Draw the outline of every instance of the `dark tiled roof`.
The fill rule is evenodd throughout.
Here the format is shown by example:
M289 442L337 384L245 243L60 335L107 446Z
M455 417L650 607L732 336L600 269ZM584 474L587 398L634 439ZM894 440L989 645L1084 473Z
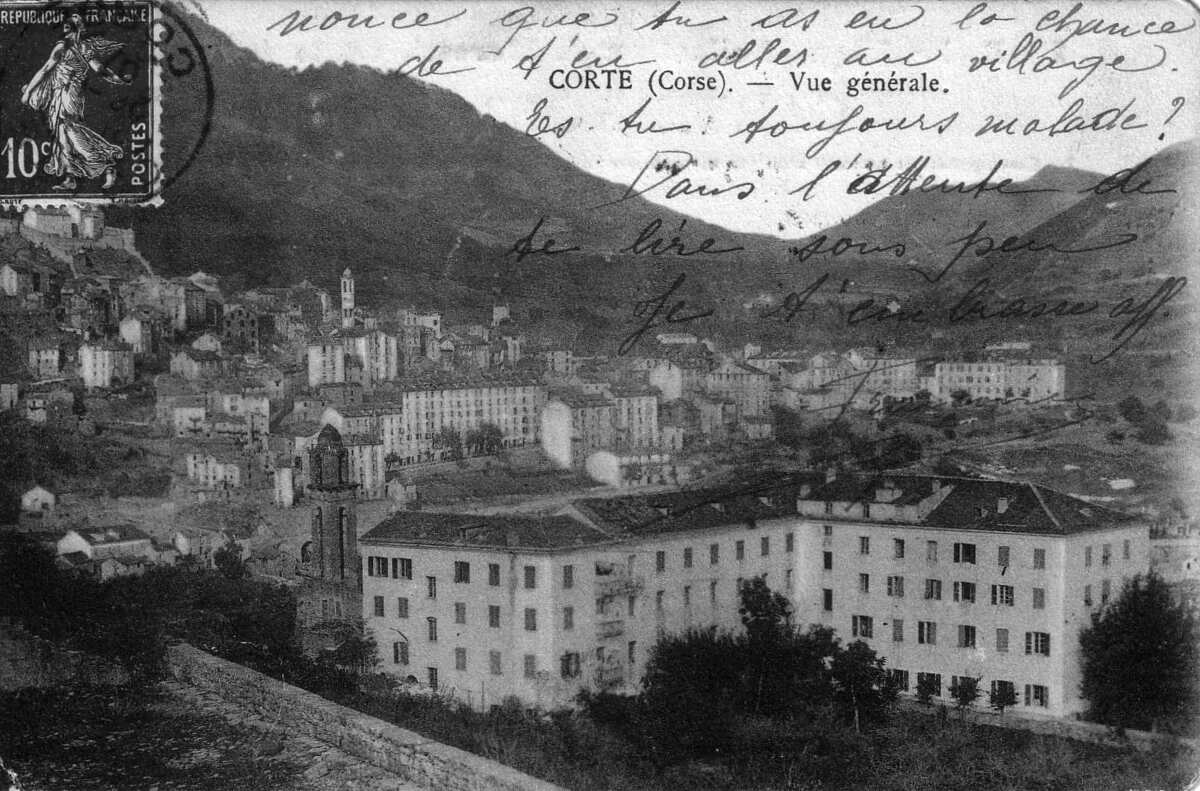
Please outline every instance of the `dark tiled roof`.
M608 540L606 535L570 517L544 517L509 515L478 515L424 512L400 512L389 517L361 537L360 544L412 543L504 548L549 549L596 543Z

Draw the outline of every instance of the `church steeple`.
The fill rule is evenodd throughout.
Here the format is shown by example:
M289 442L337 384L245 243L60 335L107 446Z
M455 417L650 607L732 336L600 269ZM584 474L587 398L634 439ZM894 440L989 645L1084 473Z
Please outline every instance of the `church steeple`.
M308 487L313 501L312 520L312 550L309 570L310 576L330 581L351 583L357 588L359 561L357 551L356 499L358 484L350 482L349 455L338 431L328 423L320 432L309 454L310 483Z
M355 282L350 268L348 267L342 272L341 283L341 327L346 328L353 327L355 307Z

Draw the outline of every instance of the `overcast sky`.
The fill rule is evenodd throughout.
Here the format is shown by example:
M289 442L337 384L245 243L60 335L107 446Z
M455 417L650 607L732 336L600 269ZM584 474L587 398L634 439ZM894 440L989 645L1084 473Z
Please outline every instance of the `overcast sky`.
M931 157L926 173L972 181L986 174L997 160L1005 160L1001 175L1019 179L1049 163L1112 172L1196 133L1200 92L1200 28L1165 35L1144 32L1193 24L1191 11L1182 3L1096 3L1034 29L1045 13L1070 13L1071 3L994 3L960 27L956 24L975 3L927 3L922 18L898 30L846 29L860 8L901 23L922 13L913 4L823 3L681 3L675 12L696 22L726 15L727 21L687 29L673 22L656 30L637 30L670 5L669 1L521 6L514 2L461 3L311 2L199 0L210 22L267 61L301 68L330 61L351 62L393 71L436 46L446 69L471 69L427 80L462 96L482 112L523 131L539 99L548 100L543 111L555 124L574 119L562 138L547 133L538 139L578 166L619 184L630 184L658 150L692 153L697 164L644 196L731 229L794 236L838 221L874 198L845 195L845 187L866 161L907 164L922 154ZM671 69L678 74L714 77L719 69L698 66L705 53L741 49L752 38L757 52L775 38L792 54L808 48L804 63L720 68L727 92L660 92L642 117L664 126L688 124L691 128L659 134L621 133L619 123L649 97L647 81L652 70ZM837 121L862 104L861 118L926 118L928 123L959 113L945 134L880 131L840 135L814 153L820 132L792 130L775 138L763 133L748 143L734 134L778 104L773 118L794 124ZM976 133L988 115L1020 119L1017 130L1036 117L1048 125L1077 100L1086 120L1105 109L1126 107L1144 127L1121 131L1001 136ZM579 51L651 63L632 66L632 90L554 91L547 81ZM948 92L846 95L846 80L866 71L873 76L937 77ZM370 14L381 27L348 29L344 22L328 29L279 35L283 25L267 29L297 9L318 24L332 12ZM740 201L734 188L719 195L666 197L666 190L684 176L714 188L749 183L755 188ZM939 56L926 66L848 66L843 63L858 47L869 47L868 57L912 55L910 61ZM463 16L437 26L397 31L389 23L399 11L442 19L465 9ZM831 92L794 91L789 71L831 78ZM854 168L833 170L806 201L790 193L836 162L849 163L859 156ZM591 22L617 16L616 24L591 28L541 25L585 12ZM790 7L799 8L791 26L753 27L755 20ZM1006 68L1006 58L1028 32L1026 47L1041 47L1021 68ZM514 63L550 43L541 67L524 80ZM1082 33L1084 22L1097 19L1122 25L1126 36ZM998 55L999 73L966 73L972 56ZM524 19L531 27L518 30L499 21ZM806 31L798 18L817 11ZM1069 81L1083 81L1063 96Z

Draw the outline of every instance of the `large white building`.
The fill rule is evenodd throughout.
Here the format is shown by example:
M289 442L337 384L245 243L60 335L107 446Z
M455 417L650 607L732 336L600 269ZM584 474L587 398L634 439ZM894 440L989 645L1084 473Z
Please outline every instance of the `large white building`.
M915 691L920 674L930 674L946 698L955 675L978 677L985 692L996 684L1013 684L1020 712L1058 716L1081 712L1078 632L1127 578L1148 568L1148 528L1143 522L1035 485L973 479L798 473L744 487L577 501L557 517L402 513L389 518L362 536L364 617L379 646L383 671L452 690L473 705L488 706L511 694L541 706L566 705L581 688L636 692L649 650L661 635L704 626L738 629L738 583L759 575L794 603L797 623L829 624L844 641L863 639L882 656L905 690Z
M502 432L502 448L524 447L536 444L540 436L541 414L547 400L546 387L538 381L516 377L483 375L469 378L437 378L399 382L387 396L390 415L399 406L399 418L391 417L381 421L380 431L390 454L394 454L402 465L446 460L450 451L440 441L443 429L455 430L465 442L467 433L485 424L495 425Z
M987 359L976 361L950 361L938 363L934 368L935 391L932 396L941 400L950 400L957 391L965 392L973 400L1025 400L1033 402L1061 399L1065 396L1066 384L1065 365L1053 359Z

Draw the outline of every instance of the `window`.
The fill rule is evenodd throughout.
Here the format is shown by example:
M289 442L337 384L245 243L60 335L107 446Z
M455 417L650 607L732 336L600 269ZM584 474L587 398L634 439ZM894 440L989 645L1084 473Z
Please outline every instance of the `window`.
M387 558L375 556L369 556L366 558L367 576L371 577L380 576L387 576Z
M823 610L828 612L833 610L833 590L826 588L822 590L823 598Z
M892 668L887 670L889 679L897 690L906 692L910 690L909 673L907 670Z
M1033 609L1045 609L1045 588L1033 588Z
M762 536L760 539L760 554L767 557L770 553L770 540L769 536Z
M824 504L824 513L827 515L833 515L833 503L830 501L826 501Z
M431 599L436 599L437 595L437 578L432 576L426 576L427 586L427 597Z
M434 617L427 617L427 637L430 642L436 642L438 638L437 635L437 619Z
M636 663L637 651L636 653L637 645L637 641L629 641L627 645L627 662L631 667Z
M537 610L534 608L525 608L524 613L524 626L526 631L537 631Z
M1036 632L1025 632L1025 654L1037 654L1050 656L1050 636L1048 633Z
M833 570L833 553L829 551L823 551L823 570Z
M691 607L691 586L683 586L683 603L685 607Z
M500 565L496 563L489 563L488 567L489 583L490 586L500 586Z
M399 641L393 643L393 660L394 664L400 664L405 665L409 664L409 652L407 642Z
M375 596L373 599L373 612L375 617L384 617L384 596Z
M859 555L870 555L870 541L869 536L859 536Z
M1125 539L1123 542L1123 559L1127 560L1131 559L1131 543L1129 539Z
M715 580L711 582L709 587L710 591L710 602L711 606L715 608L717 604L717 594L718 582Z
M565 589L569 589L573 588L574 578L574 566L569 564L562 567L562 587Z
M918 621L918 644L936 645L936 622L926 621Z
M428 667L427 672L428 684L431 688L436 690L438 687L438 671L436 667Z
M918 673L918 690L926 686L931 689L933 697L940 697L942 684L940 674L932 673Z
M863 573L858 574L859 580L859 589L861 593L869 593L870 583L870 578L869 574Z
M794 589L793 569L788 568L785 572L785 588L790 591Z
M1033 569L1045 569L1045 550L1040 548L1033 550Z
M1085 546L1084 553L1084 567L1091 567L1093 562L1093 557L1092 546Z
M897 539L893 539L893 554L895 559L903 559L905 556L905 543L904 539Z
M406 619L409 617L409 599L406 597L399 597L397 600L397 618Z
M496 605L489 605L488 610L489 628L500 628L501 610L500 606Z
M1111 544L1106 543L1102 545L1101 556L1101 566L1109 566L1111 563Z
M1109 580L1106 579L1101 581L1101 603L1102 605L1107 603L1110 597L1111 589Z
M1048 707L1048 688L1042 685L1034 685L1026 684L1024 694L1024 704L1027 706L1044 707Z
M887 576L887 595L890 597L904 597L904 580L903 576Z
M501 652L496 650L491 650L489 653L489 668L491 675L502 675Z
M996 651L1002 653L1008 652L1009 648L1009 630L1005 628L996 628Z
M938 560L938 542L934 540L926 541L927 547L927 561L931 563L936 563Z
M523 662L524 674L525 678L535 678L537 671L536 655L530 654L525 654Z
M997 698L1016 701L1014 682L1009 681L1000 680L993 680L990 685L991 695Z
M958 601L972 603L976 601L976 588L975 583L962 581L955 581L953 584L953 597L954 601Z
M958 647L963 648L976 648L976 628L972 625L958 625Z
M904 623L903 619L893 619L892 626L892 638L893 642L904 642Z
M785 552L790 553L794 552L795 546L795 534L790 532L785 535Z
M870 518L870 503L866 502L862 502L862 514L864 518Z
M392 559L392 575L394 578L413 579L413 571L412 560L409 558Z
M656 552L656 571L661 573L661 572L665 571L666 563L666 552L661 550Z
M683 549L683 565L686 570L692 568L693 555L691 546Z
M873 620L870 616L854 615L852 618L852 637L871 638L873 635Z
M997 554L997 564L1001 567L1006 567L1010 565L1010 546L999 546Z
M1001 606L1014 606L1014 590L1013 586L1005 585L991 585L991 601L992 605Z
M656 611L660 616L664 608L664 601L665 591L659 590L656 593L655 601Z
M736 559L740 561L744 560L745 554L745 543L742 539L735 542L735 551Z
M941 600L942 596L942 584L941 580L933 579L925 579L924 598L928 600Z
M467 671L467 653L465 648L457 647L455 650L455 669L458 671Z
M1092 588L1090 584L1084 585L1083 594L1083 602L1086 607L1091 607L1093 603Z
M524 589L536 589L537 570L535 566L526 565L524 568Z
M454 583L470 583L470 566L469 562L461 561L454 561Z
M466 604L462 602L456 602L454 606L455 616L455 623L460 624L466 624Z
M827 524L823 526L823 533L824 537L831 538L833 533L833 526Z
M717 565L719 561L719 544L714 543L709 546L710 565Z
M576 652L568 652L561 657L560 664L560 670L562 678L566 679L575 678L580 675L580 655Z
M976 548L975 544L969 543L960 543L956 542L953 546L953 555L955 563L961 563L976 564Z

